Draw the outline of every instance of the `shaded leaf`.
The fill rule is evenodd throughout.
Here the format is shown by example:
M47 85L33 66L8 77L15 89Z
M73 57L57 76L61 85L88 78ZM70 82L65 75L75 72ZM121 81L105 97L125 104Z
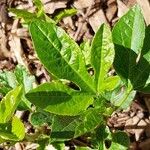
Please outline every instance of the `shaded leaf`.
M33 88L33 84L35 81L35 77L29 74L25 68L23 66L19 65L15 68L14 72L16 79L16 80L18 83L18 85L22 85L20 84L24 85L25 91L26 93Z
M133 51L131 49L125 48L121 46L117 45L115 45L115 54L114 67L118 75L125 81L126 85L128 85L130 81L134 89L139 91L149 84L150 66L149 62L142 56L140 58L137 63L137 54Z
M150 37L150 27L149 25L146 29L145 33L145 37L143 46L141 56L142 57L150 64L150 45L149 41ZM146 67L145 70L146 71L149 73L149 76L144 87L141 89L140 90L140 91L148 93L150 92L150 73L148 69L150 69L145 66Z
M109 139L110 138L111 140L110 136L111 138L111 133L109 129L106 125L100 125L95 131L93 136L92 139L92 144L94 147L94 149L103 150L107 149L105 145L105 140Z
M119 131L113 134L112 135L112 143L110 148L108 149L113 150L117 150L115 149L123 150L127 150L129 147L130 141L128 135L124 132Z
M57 140L58 141L62 141L70 139L74 137L75 131L76 126L80 123L79 122L83 120L80 120L80 116L73 116L75 117L69 116L55 116L53 120L52 127L52 129L51 136L50 136L52 140L53 141Z
M134 99L136 92L137 91L133 90L133 88L131 84L127 85L129 86L127 87L121 84L119 85L118 86L118 87L111 91L106 91L103 95L104 98L111 102L112 105L113 103L113 105L122 109L125 109L129 107L131 103Z
M36 112L31 114L30 119L30 123L34 126L41 126L45 124L49 124L50 125L52 121L52 115L50 113L42 111L43 112Z
M92 96L86 93L81 93L83 92L73 90L65 85L59 82L55 82L51 83L45 83L36 88L32 90L28 93L26 95L27 99L35 105L49 112L60 115L69 115L73 116L78 114L86 109L93 101Z
M15 87L16 87L17 83L16 84L15 76L12 72L6 71L2 72L4 71L0 71L0 93L3 93L1 94L6 95L9 91Z
M99 125L103 124L104 122L102 114L100 114L99 109L90 109L88 110L83 114L81 116L82 123L81 121L80 123L77 127L76 125L75 136L76 137L77 137L84 134L85 133L89 132L93 130Z
M58 140L63 141L67 139L75 138L93 130L99 125L103 123L103 118L100 114L98 109L89 109L82 114L78 116L70 117L72 116L55 116L53 121L52 128L51 138L55 140L57 139Z

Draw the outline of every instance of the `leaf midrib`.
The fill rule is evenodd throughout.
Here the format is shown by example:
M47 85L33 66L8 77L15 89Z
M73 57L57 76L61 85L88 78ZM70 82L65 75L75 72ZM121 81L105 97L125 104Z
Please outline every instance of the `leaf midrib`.
M80 77L81 80L88 86L91 91L95 93L95 90L83 80L83 79L73 67L69 65L67 61L65 61L67 60L63 58L65 57L62 57L63 59L68 65L77 75L79 77ZM57 51L61 56L62 56L58 48L56 47L55 46L51 40L46 36L41 28L35 24L35 25L41 32L52 45ZM57 34L55 31L56 35L57 35ZM59 41L59 38L58 39ZM60 42L61 44L61 41Z

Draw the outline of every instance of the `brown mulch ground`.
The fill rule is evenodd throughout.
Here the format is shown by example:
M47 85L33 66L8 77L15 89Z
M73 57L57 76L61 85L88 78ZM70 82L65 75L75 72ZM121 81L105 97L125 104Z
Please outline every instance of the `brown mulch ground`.
M75 40L80 44L80 43L86 39L91 40L95 32L99 26L103 23L107 23L112 27L119 18L131 7L135 4L138 3L141 7L143 11L144 17L147 25L150 24L150 5L148 0L85 0L42 0L45 8L45 12L52 17L56 14L61 10L65 8L69 8L73 7L77 9L78 13L74 16L65 18L59 22L59 26L65 29L68 34ZM17 64L24 65L30 72L30 73L35 75L38 83L42 83L50 80L49 75L48 77L47 72L42 65L41 65L34 52L29 34L26 28L22 26L19 19L14 19L13 14L8 12L7 8L13 7L14 8L19 8L28 10L32 12L35 10L32 0L0 0L0 70L13 70ZM130 149L135 150L150 150L150 113L150 95L145 95L141 93L138 93L134 101L129 109L121 112L115 112L108 122L109 127L113 130L121 129L126 131L129 135L131 140L131 144ZM26 147L21 148L21 144L17 143L14 149L20 150ZM34 149L35 145L31 145L31 149ZM29 149L29 145L25 149Z

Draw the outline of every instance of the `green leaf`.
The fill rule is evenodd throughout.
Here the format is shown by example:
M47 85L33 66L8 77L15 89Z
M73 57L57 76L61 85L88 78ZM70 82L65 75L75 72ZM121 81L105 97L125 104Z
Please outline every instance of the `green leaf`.
M99 125L103 123L104 122L103 119L102 115L100 114L98 109L90 109L81 114L82 115L71 117L73 116L55 116L52 124L52 128L51 139L55 140L62 141L69 139L75 138L93 130Z
M121 84L119 85L118 86L118 87L111 91L107 91L101 96L106 97L104 98L111 102L111 104L112 104L117 107L123 109L125 109L129 107L131 103L134 99L136 92L137 91L133 90L133 88L131 84L128 85L128 87Z
M113 37L113 41L114 43L125 47L128 48L132 49L136 54L139 54L141 51L143 44L143 42L145 34L145 25L143 15L142 15L140 7L137 5L136 5L131 9L122 17L120 19L116 24L113 29L112 33Z
M17 65L17 66L14 71L15 76L18 83L18 85L22 85L20 84L24 85L25 90L25 94L26 93L33 88L33 84L35 81L35 77L29 74L25 67L21 66L22 65Z
M45 124L49 124L50 125L52 121L52 115L49 113L44 111L40 112L42 111L38 112L36 112L31 114L30 119L30 123L34 126L41 126Z
M20 121L21 120L16 117L13 117L12 124L12 133L20 140L22 140L24 138L25 134L25 131L24 124Z
M15 76L12 72L8 71L0 71L0 93L3 93L1 94L6 95L9 91L15 87L16 87L17 83L15 79Z
M99 29L95 35L92 43L91 52L91 62L94 68L95 78L95 83L97 91L97 92L101 92L102 90L103 83L106 77L107 77L107 73L111 66L113 62L114 58L114 48L111 35L111 31L110 31L109 27L104 24L99 28Z
M2 93L4 97L9 91L18 86L23 85L24 90L23 90L24 92L22 95L21 101L18 107L18 109L24 110L32 108L31 107L31 103L25 98L24 94L25 93L32 89L33 88L33 84L35 81L35 80L34 76L29 75L29 74L24 66L18 65L17 66L14 71L6 71L0 72L0 93Z
M115 45L115 52L114 67L117 73L125 82L128 87L128 85L130 81L134 89L139 91L149 84L149 82L147 82L149 79L150 69L150 65L148 61L147 61L142 55L138 61L137 60L137 54L133 51L130 49L117 45Z
M75 131L76 126L83 120L80 120L80 116L54 116L52 126L52 130L51 135L50 137L52 141L64 141L70 139L72 139L74 137Z
M10 120L18 105L21 100L22 95L23 91L23 90L22 86L18 86L20 87L17 87L9 92L2 100L0 103L0 123L5 123L9 121Z
M36 88L32 90L28 93L26 94L26 98L36 106L37 106L49 112L60 115L69 115L73 116L78 114L86 109L93 101L92 96L86 93L81 93L83 92L73 90L67 86L59 82L54 82L52 83L45 83Z
M5 142L8 141L19 141L23 139L25 135L25 129L23 124L17 117L13 117L12 122L10 123L4 124L0 124L0 142L1 140L1 139L5 141Z
M61 20L66 17L75 15L77 12L78 11L74 8L70 8L72 9L65 9L60 12L54 17L54 21L57 23Z
M103 124L104 122L102 114L100 114L99 109L90 109L86 111L85 112L82 116L81 114L81 118L82 122L80 122L80 123L77 127L76 125L75 135L73 136L77 137L83 135L85 133L89 132L93 130L99 125Z
M107 149L105 145L105 140L110 139L111 135L111 133L109 129L106 125L100 125L95 131L95 133L92 138L92 144L94 147L94 149L102 150L106 150Z
M33 0L35 5L37 9L37 17L43 17L45 15L44 8L43 4L42 4L41 0Z
M145 33L145 37L143 46L141 56L142 57L148 62L147 64L149 63L150 65L150 45L149 41L150 37L150 27L149 25L146 29ZM146 82L144 87L140 89L140 91L148 93L150 93L150 72L148 68L147 69L148 65L147 65L147 68L145 65L144 69L145 67L145 72L146 70L148 75L149 73L149 76Z
M30 31L35 49L38 56L40 60L49 72L51 73L58 78L62 79L66 79L72 81L78 85L81 89L81 90L86 91L95 92L94 86L91 78L86 69L85 64L84 58L82 54L81 50L77 44L60 28L58 27L54 24L41 21L33 21L30 26Z
M120 82L120 77L116 75L117 76L111 76L105 79L104 81L103 88L102 89L107 91L111 91L115 89L115 87L116 89L119 84L120 84L121 80Z
M37 19L37 17L35 13L32 13L22 9L9 8L9 12L10 11L16 15L17 17L25 20L26 23L27 21L27 23L32 21L36 19Z
M128 150L130 142L128 135L124 132L119 131L113 134L112 135L112 143L110 148L108 149L113 150L117 150L115 149L124 150Z
M65 149L65 145L64 142L59 142L55 143L52 143L53 147L57 150L64 150Z
M45 150L47 145L48 145L49 141L49 139L47 138L43 139L43 138L37 141L37 142L39 145L40 146L36 149L39 150Z
M90 62L91 57L90 53L91 55L91 50L90 41L88 40L86 40L80 44L80 47L84 56L86 64L87 65L91 65L91 60Z

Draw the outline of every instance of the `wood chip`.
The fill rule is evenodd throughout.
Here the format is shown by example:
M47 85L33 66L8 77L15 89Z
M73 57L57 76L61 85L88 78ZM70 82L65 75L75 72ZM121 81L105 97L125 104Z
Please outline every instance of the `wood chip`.
M95 12L92 16L89 17L89 22L94 32L96 32L100 26L104 23L108 24L107 20L104 13L102 9L99 9L99 10Z
M66 8L67 2L67 0L62 0L64 1L59 0L55 1L52 1L48 0L50 1L44 0L42 0L42 1L44 5L44 7L45 13L52 14L53 14L55 10L62 8Z
M120 18L129 10L127 6L120 0L117 0L118 10L117 16Z
M74 4L74 7L78 9L82 9L90 7L92 4L93 6L93 0L75 0L73 6Z
M109 22L111 22L113 18L114 18L117 11L117 6L115 2L116 1L111 1L113 2L109 3L108 8L106 10L106 16Z
M140 141L139 140L147 125L147 124L144 120L140 120L138 124L137 125L137 129L134 129L135 135L135 137L136 141Z
M130 133L132 134L136 133L134 131L135 126L137 125L140 120L140 118L136 116L134 116L134 117L129 119L129 120L126 121L125 126L125 130Z
M141 0L143 1L139 0L136 0L137 2L141 7L145 20L147 25L149 25L150 23L150 4L149 0Z
M10 39L8 40L10 40L9 43L11 51L13 52L16 58L18 63L26 67L25 60L24 62L23 56L23 52L21 43L20 39L16 34L18 23L19 20L15 20L12 27Z

